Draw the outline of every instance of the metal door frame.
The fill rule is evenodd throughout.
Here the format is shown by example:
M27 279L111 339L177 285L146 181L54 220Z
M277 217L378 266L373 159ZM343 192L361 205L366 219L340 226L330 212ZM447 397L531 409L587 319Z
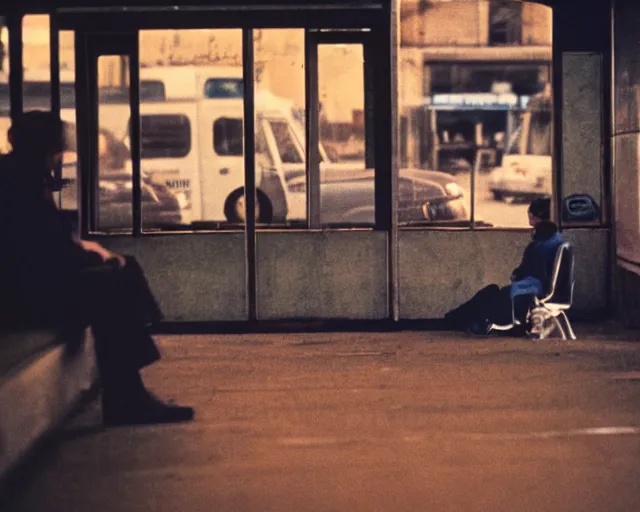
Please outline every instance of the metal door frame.
M140 134L138 33L137 32L99 33L75 31L76 79L75 83L76 101L76 120L79 163L78 176L80 195L79 201L80 217L80 233L84 236L92 234L97 231L96 214L98 186L98 141L99 133L98 60L100 56L114 55L128 57L130 82L129 95L130 121L129 126L131 142L130 146L132 167L132 235L139 238L142 234L141 199Z

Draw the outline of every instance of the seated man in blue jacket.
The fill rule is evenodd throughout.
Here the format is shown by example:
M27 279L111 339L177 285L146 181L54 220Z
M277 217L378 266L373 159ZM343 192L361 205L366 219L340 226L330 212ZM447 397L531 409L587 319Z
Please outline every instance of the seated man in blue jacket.
M564 240L558 229L557 225L550 220L550 199L535 199L528 208L529 223L533 228L532 240L526 248L521 263L512 273L511 284L502 288L495 284L490 285L481 290L469 301L444 316L447 321L452 327L466 329L475 334L488 334L490 324L507 325L512 323L512 315L524 325L527 313L533 302L533 296L542 297L549 288L557 250Z

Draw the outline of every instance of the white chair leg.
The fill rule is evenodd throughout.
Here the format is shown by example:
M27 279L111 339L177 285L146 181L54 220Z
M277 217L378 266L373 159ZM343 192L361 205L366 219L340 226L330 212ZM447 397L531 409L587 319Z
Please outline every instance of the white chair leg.
M557 323L550 311L543 307L538 307L533 313L531 318L533 330L538 336L538 340L543 340L549 337L557 327Z
M576 340L577 338L573 330L569 320L568 317L564 311L561 311L561 314L565 322L569 336L571 340Z
M560 322L557 317L558 316L553 316L553 321L556 327L560 332L562 339L565 340L567 339L566 333Z

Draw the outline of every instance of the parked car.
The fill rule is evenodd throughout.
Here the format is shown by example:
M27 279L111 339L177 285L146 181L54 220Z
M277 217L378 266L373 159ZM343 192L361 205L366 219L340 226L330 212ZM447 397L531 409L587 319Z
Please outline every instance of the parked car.
M98 197L97 226L100 230L112 231L116 230L131 229L133 224L132 213L132 177L130 165L126 165L130 159L128 148L106 129L100 129ZM182 222L182 210L178 198L164 184L153 181L148 175L143 174L141 181L142 216L144 229L155 229L178 225ZM77 168L77 156L75 144L75 126L67 122L68 150L64 155L62 172L63 184L61 191L61 206L65 211L78 211Z
M489 188L495 200L501 201L508 198L525 201L531 200L540 197L550 197L552 189L550 159L543 156L538 157L527 155L527 165L522 165L517 155L510 155L504 157L503 166L495 169L491 173L489 179Z
M446 173L413 169L401 169L398 186L398 217L400 224L415 221L434 221L467 220L467 214L464 202L464 190ZM374 170L357 170L349 171L329 168L322 173L320 187L321 206L320 221L322 225L341 224L371 224L375 223ZM290 202L288 219L294 221L306 219L306 180L304 175L299 175L287 181L290 194L297 200Z

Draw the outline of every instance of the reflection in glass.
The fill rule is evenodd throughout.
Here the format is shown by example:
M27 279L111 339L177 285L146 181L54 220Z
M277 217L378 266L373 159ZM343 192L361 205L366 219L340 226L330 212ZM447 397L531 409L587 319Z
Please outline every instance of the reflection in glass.
M493 209L509 207L512 216L500 218L500 227L528 227L527 209L530 201L538 197L550 197L552 192L552 106L549 86L544 91L532 97L511 131L501 164L487 173L476 170L476 219L490 218Z
M244 139L243 126L244 112L242 72L242 31L238 29L213 29L209 30L146 30L140 32L141 166L143 193L149 192L149 198L142 206L143 230L162 229L244 229Z
M258 228L266 224L304 226L307 216L305 160L304 155L306 140L304 123L294 117L293 113L305 109L305 60L304 29L260 29L254 31L255 145L256 171L256 200L259 205Z
M238 98L242 99L244 96L244 88L242 78L231 79L227 78L216 78L214 79L209 79L205 82L204 93L205 97L210 98Z
M241 119L227 118L219 118L213 124L213 146L216 153L221 156L242 156L244 140L243 123Z
M96 228L101 231L131 233L133 228L132 199L132 177L130 152L123 142L116 134L120 129L116 126L120 123L127 127L126 121L130 115L129 97L130 93L128 74L129 70L128 57L116 55L107 55L98 57L98 86L112 94L100 94L98 105L98 122L99 126L97 143L98 155L97 213ZM124 99L126 103L114 104L111 100L112 95ZM150 197L143 197L143 202Z
M187 116L178 114L149 114L141 117L141 159L164 158L181 158L187 156L191 150L191 124Z
M60 89L60 114L62 119L70 124L67 136L67 143L68 151L63 152L62 169L63 188L60 193L58 205L60 209L71 211L78 212L78 172L77 149L77 139L75 125L76 115L75 92L75 85L74 81L75 75L75 35L73 31L59 31Z
M294 141L294 137L291 128L291 124L286 119L278 120L270 119L268 123L274 135L280 158L283 164L304 164L304 157L299 148Z
M441 183L446 201L439 200L440 210L434 208L435 200L427 200L426 214L419 224L469 226L473 194L476 226L528 227L527 206L530 198L551 193L551 121L527 106L539 95L551 99L551 9L542 5L481 0L477 2L436 2L428 9L420 9L418 0L401 0L400 45L398 56L399 173L401 181L411 168L424 170L426 179L433 184ZM409 188L400 183L399 193ZM444 211L444 204L451 206L448 212Z
M22 20L23 40L23 64L24 68L23 79L23 111L38 110L50 110L51 106L50 67L50 20L49 15L25 15Z
M319 141L324 151L320 169L320 222L323 226L339 224L358 225L371 225L375 222L374 169L365 170L364 81L364 48L362 44L323 44L318 46Z

